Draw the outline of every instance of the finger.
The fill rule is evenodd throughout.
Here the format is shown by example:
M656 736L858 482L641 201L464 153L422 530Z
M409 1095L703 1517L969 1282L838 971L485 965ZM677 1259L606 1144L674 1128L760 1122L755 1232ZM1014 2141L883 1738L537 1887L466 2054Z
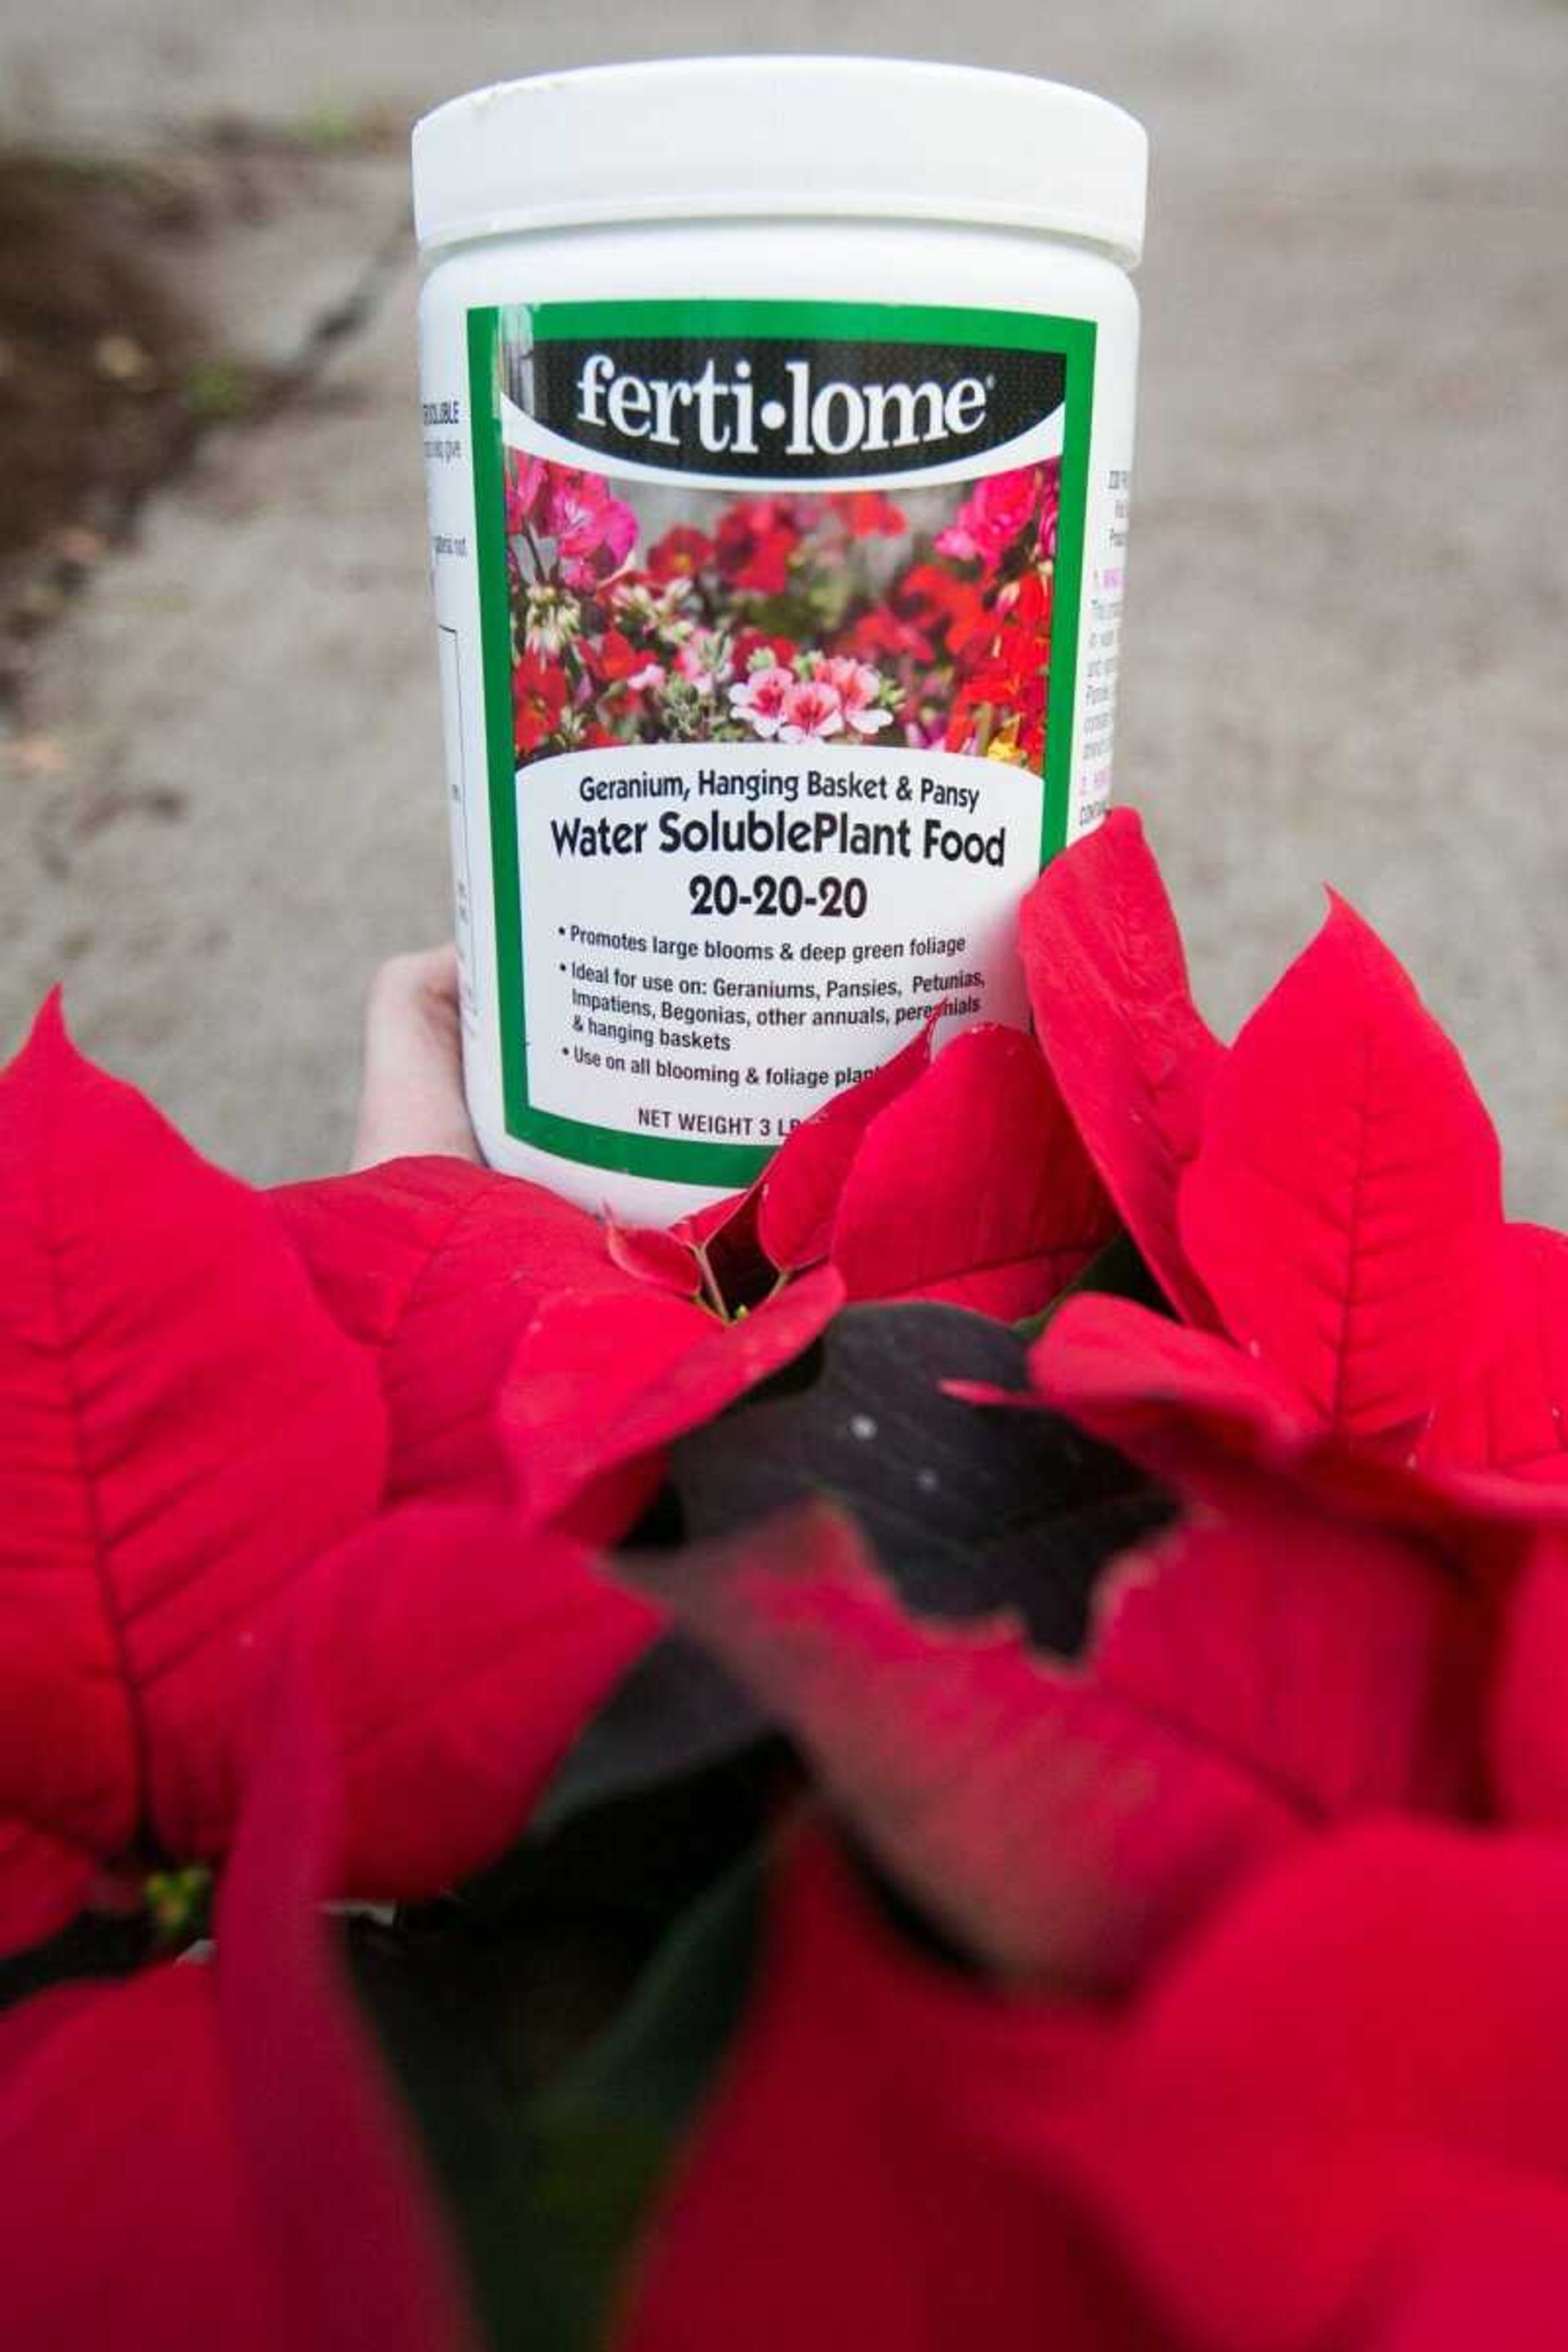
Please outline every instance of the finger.
M371 986L366 1015L363 1082L351 1165L358 1170L396 1157L429 1154L480 1159L468 1115L462 1086L459 979L456 950L449 946L395 957L379 969Z

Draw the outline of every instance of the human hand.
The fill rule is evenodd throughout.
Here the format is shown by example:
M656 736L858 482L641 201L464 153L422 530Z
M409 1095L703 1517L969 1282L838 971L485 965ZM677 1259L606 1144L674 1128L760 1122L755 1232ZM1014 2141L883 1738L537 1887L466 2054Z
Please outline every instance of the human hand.
M468 1116L462 1085L458 964L455 947L448 946L396 956L382 965L373 980L366 1010L363 1077L351 1165L356 1171L393 1158L427 1154L457 1157L476 1162L481 1158Z

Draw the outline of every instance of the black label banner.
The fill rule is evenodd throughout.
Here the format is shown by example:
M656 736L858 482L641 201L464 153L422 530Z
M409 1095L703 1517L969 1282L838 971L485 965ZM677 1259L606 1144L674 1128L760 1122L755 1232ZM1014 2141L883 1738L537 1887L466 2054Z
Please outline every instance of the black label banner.
M553 433L612 464L618 458L684 474L813 480L918 471L987 453L1050 418L1065 399L1066 359L1058 352L912 342L613 337L543 342L510 357L508 390L518 405Z

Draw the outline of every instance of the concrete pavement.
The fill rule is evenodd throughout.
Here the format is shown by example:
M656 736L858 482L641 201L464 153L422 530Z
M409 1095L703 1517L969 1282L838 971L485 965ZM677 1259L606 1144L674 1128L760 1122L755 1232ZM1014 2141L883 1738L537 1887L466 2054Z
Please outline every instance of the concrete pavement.
M993 6L961 46L946 6L815 1L792 14L792 44L946 54L1054 72L1117 96L1149 121L1156 156L1117 793L1143 807L1167 861L1213 1013L1231 1024L1317 920L1319 882L1331 877L1384 926L1468 1051L1504 1129L1516 1211L1568 1214L1564 775L1568 710L1559 680L1568 586L1567 7L1558 0L1327 0L1310 15L1275 1ZM679 0L653 18L606 0L510 7L452 0L436 20L415 0L325 12L300 0L77 0L53 19L0 23L0 134L142 152L178 149L220 116L308 135L314 149L261 224L237 223L201 257L198 290L236 349L313 354L304 391L261 425L216 434L42 645L13 742L0 745L0 1040L56 976L84 1042L149 1087L203 1146L258 1178L322 1169L342 1156L363 980L376 957L442 928L447 893L433 644L426 604L402 163L354 137L493 74L616 54L773 44L773 11ZM315 352L311 326L353 297L356 324Z

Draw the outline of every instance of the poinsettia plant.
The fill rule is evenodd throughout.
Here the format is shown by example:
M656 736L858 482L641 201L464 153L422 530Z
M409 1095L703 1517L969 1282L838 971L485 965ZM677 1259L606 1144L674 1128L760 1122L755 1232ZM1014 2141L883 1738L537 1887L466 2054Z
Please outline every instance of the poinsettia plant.
M0 1085L0 2046L7 2345L597 2347L617 2352L1004 2351L1393 2352L1554 2343L1568 2264L1568 2047L1558 2022L1568 1945L1568 1238L1506 1219L1496 1136L1458 1055L1385 947L1342 903L1227 1048L1194 1009L1174 919L1136 818L1121 813L1047 870L1022 911L1034 1030L929 1031L795 1131L752 1190L663 1232L625 1228L460 1159L409 1160L262 1193L205 1163L142 1097L79 1056L52 1001Z

